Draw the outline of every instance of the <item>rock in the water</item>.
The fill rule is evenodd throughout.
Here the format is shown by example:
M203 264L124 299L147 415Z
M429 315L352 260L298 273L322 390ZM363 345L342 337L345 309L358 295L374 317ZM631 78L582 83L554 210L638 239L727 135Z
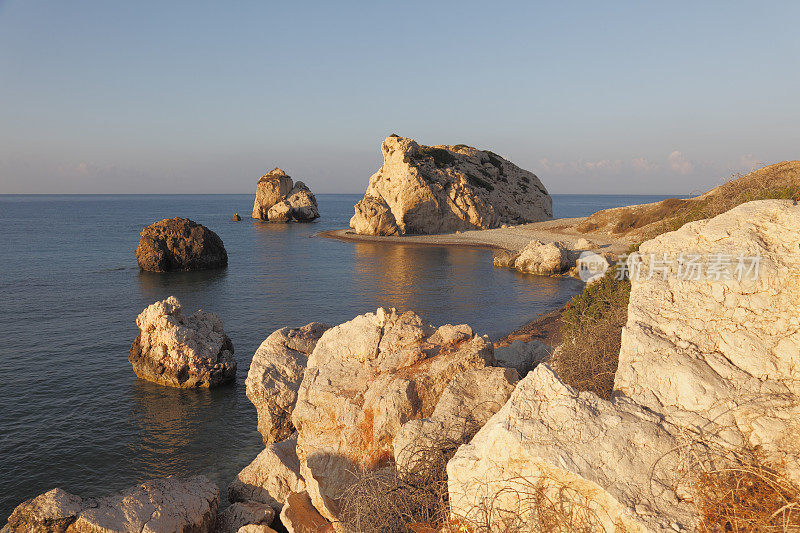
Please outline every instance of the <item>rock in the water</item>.
M131 346L129 359L138 377L160 384L180 388L213 387L235 380L236 363L233 357L233 346L230 339L225 335L221 319L215 314L199 310L187 318L183 313L180 302L173 295L166 299L149 306L135 319L140 332Z
M356 233L386 235L391 234L395 225L399 234L430 234L461 230L499 227L503 224L515 224L546 220L552 218L552 200L539 179L532 173L522 169L490 151L484 151L463 145L447 146L423 146L410 139L392 135L384 140L381 147L384 160L383 166L370 178L364 199L356 207L350 226ZM382 203L388 207L389 216Z
M262 527L267 527L271 525L277 512L271 507L263 503L249 501L249 502L235 502L218 516L215 533L239 533L243 527L250 525ZM263 531L263 529L256 529L256 531Z
M162 532L213 533L219 504L219 488L204 475L187 478L165 478L148 481L110 496L94 499L82 499L57 488L23 503L14 510L9 518L7 528L11 533L44 532L104 532L113 533L142 532L158 533Z
M287 498L286 504L280 514L280 519L285 528L291 533L332 533L334 529L332 524L315 509L307 492L291 493Z
M491 344L483 337L476 336L467 325L436 327L426 325L412 312L401 313L380 308L376 313L365 314L325 332L309 357L292 419L298 433L298 454L301 464L301 473L314 506L328 519L334 520L338 514L341 491L352 482L355 469L374 469L389 463L393 456L393 438L404 422L431 415L441 395L453 377L466 370L483 367L493 361Z
M515 258L514 265L515 269L525 273L544 275L550 275L561 274L567 271L570 267L570 254L563 244L559 242L544 243L537 240L533 240L523 248L519 255Z
M144 228L140 235L140 240L135 252L138 264L142 270L158 272L202 270L225 267L228 263L228 256L221 239L217 234L206 227L184 218L174 218L159 221Z
M354 206L355 210L355 215L351 218L350 225L353 230L358 234L379 235L385 236L398 235L400 231L397 225L396 220L391 210L385 200L380 197L366 196Z
M546 364L541 364L520 382L504 407L488 421L469 444L460 447L447 466L449 501L454 515L485 527L488 518L490 531L505 532L525 524L526 530L536 530L537 516L584 516L581 530L612 532L621 531L685 531L694 527L694 505L685 498L678 468L680 442L660 417L624 399L608 402L589 392L579 393L562 382Z
M319 323L311 323L301 328L283 328L272 333L259 347L253 357L246 380L246 394L256 408L258 416L258 430L262 435L265 445L288 438L294 432L291 417L308 357L322 335L330 326Z
M255 501L269 505L279 513L282 508L290 492L301 492L305 490L305 484L300 474L300 463L296 452L297 436L293 435L289 439L271 444L266 448L246 467L241 471L228 487L228 499L232 502Z
M237 213L235 213L232 218L232 221L240 221L242 220L241 216Z
M789 474L800 481L800 385L800 284L798 280L800 220L800 206L789 200L771 200L746 203L712 219L690 223L640 245L640 276L633 276L627 324L624 328L615 388L636 401L667 416L672 422L689 427L702 427L705 433L715 434L730 447L758 446L770 461L785 465ZM698 257L699 273L687 260ZM650 268L656 268L655 275L649 276Z
M495 347L494 357L501 366L508 367L516 369L520 376L524 377L540 363L545 362L549 359L552 353L551 347L537 340L526 342L519 340L514 340L510 345L501 347Z
M316 198L304 183L299 181L295 184L292 179L282 169L276 168L260 178L258 182L252 217L258 219L274 222L287 222L294 220L301 222L308 222L320 217L319 213Z
M430 460L430 454L425 451L435 446L448 447L468 442L474 435L508 400L519 380L519 375L514 368L486 367L465 371L455 376L449 383L440 397L430 418L412 420L404 424L394 439L393 445L395 462L399 470L413 470L413 464L419 461Z

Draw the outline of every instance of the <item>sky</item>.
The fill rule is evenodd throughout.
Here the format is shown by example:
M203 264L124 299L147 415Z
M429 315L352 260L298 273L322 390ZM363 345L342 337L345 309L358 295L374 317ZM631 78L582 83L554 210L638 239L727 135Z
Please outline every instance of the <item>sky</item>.
M319 193L361 193L381 163L380 142L392 132L427 144L465 144L494 151L538 175L551 193L688 194L714 187L735 173L800 156L800 2L576 2L414 2L120 1L0 0L0 193L253 193L258 177L277 165Z

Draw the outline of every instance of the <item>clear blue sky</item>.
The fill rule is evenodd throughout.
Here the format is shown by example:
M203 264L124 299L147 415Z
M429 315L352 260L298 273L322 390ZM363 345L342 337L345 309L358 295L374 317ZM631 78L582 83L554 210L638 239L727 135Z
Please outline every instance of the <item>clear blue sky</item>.
M258 176L277 165L318 192L363 192L370 175L380 166L379 142L393 131L426 144L467 144L493 150L537 174L552 193L685 193L713 186L730 173L800 156L800 4L796 2L274 2L0 0L0 193L69 193L252 192Z

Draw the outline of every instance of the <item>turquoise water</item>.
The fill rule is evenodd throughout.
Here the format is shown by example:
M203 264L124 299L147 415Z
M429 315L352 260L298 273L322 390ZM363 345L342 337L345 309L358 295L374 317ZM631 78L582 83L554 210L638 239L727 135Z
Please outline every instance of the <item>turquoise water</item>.
M433 324L467 322L477 331L497 338L539 314L563 304L583 286L575 280L528 276L492 267L490 250L340 242L315 236L320 231L346 227L358 195L319 195L321 219L311 224L272 225L251 220L252 195L121 196L0 196L0 340L0 525L17 503L56 486L88 498L108 493L148 478L169 475L208 474L225 491L228 483L262 448L254 409L244 394L244 381L251 356L262 340L277 328L319 321L336 324L383 305L416 311ZM237 385L209 391L168 389L136 379L127 359L129 346L137 333L134 318L146 305L170 295L176 295L190 313L199 307L219 314L234 345L238 364ZM229 268L212 272L157 274L139 272L133 253L142 227L161 218L186 216L213 229L222 237L229 255ZM654 201L664 197L554 195L556 217L582 216L606 207ZM230 221L234 211L246 218L240 223Z

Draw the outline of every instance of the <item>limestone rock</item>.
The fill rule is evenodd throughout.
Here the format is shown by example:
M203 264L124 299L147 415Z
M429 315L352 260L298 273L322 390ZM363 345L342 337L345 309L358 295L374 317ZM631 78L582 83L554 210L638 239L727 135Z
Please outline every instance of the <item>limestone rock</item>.
M493 258L493 265L497 267L506 268L513 268L516 260L519 255L520 251L506 250L499 250L494 253Z
M232 218L232 221L240 221L242 220L241 216L237 213L235 213Z
M221 319L215 314L198 310L187 318L183 313L181 305L177 298L172 296L147 307L136 319L139 334L131 346L129 359L137 376L156 383L179 388L213 387L235 380L236 362L233 357L233 345L225 334Z
M228 257L221 239L217 234L204 226L184 218L174 218L159 221L144 228L140 235L140 240L135 252L138 264L141 270L159 272L200 270L227 267Z
M538 240L534 240L525 246L517 257L514 262L514 268L522 272L533 274L548 275L562 274L570 268L570 256L569 252L562 243L558 242L544 243Z
M251 501L251 502L235 502L218 516L215 533L238 533L244 527L248 525L263 526L269 526L275 518L276 512L273 508L265 504ZM255 531L264 531L258 529Z
M520 168L492 152L479 150L464 145L446 146L423 146L410 139L392 135L384 140L381 147L384 160L382 167L370 178L364 201L360 202L350 223L356 233L381 234L382 229L391 230L392 223L380 202L381 198L392 214L399 234L430 234L461 230L499 227L503 224L514 224L546 220L552 218L552 200L543 185L535 175ZM382 219L377 221L370 220L374 215Z
M393 438L406 421L430 416L451 379L467 369L482 368L493 361L491 346L484 337L476 336L469 327L448 325L437 328L425 324L412 312L401 313L380 308L376 313L368 313L326 331L310 355L292 418L298 433L298 454L307 490L314 505L327 519L334 520L338 512L341 492L352 481L355 468L374 469L389 463L393 456Z
M258 182L252 217L257 219L266 220L272 222L287 222L294 220L301 222L311 221L319 217L319 213L316 198L306 185L299 180L296 184L282 169L276 168L260 178Z
M281 510L289 493L294 492L301 492L305 490L305 484L300 474L300 463L296 452L297 436L293 435L289 439L269 445L246 467L242 470L228 487L228 497L231 502L252 501L261 502L270 506L278 512Z
M252 217L257 219L268 220L267 214L270 208L286 197L293 185L292 179L280 168L275 168L260 178L257 184L256 193Z
M258 430L262 435L265 445L288 438L294 431L291 416L308 357L322 335L330 326L319 323L311 323L301 328L283 328L272 333L259 347L253 357L246 380L246 395L256 407L258 418Z
M268 209L266 219L270 222L288 222L292 219L291 214L292 208L290 203L286 200L281 200Z
M286 529L291 533L332 533L334 529L332 524L315 509L307 492L291 493L287 498L286 504L281 512L280 517L281 522Z
M96 499L82 499L59 489L54 489L22 504L15 509L9 519L7 527L11 532L20 533L33 531L79 533L107 532L112 533L125 533L133 531L148 533L174 532L213 533L220 499L217 486L203 475L187 478L165 478L148 481L113 495Z
M277 533L276 531L267 525L261 524L258 525L254 524L248 524L239 528L236 533Z
M522 523L535 530L536 519L535 506L548 510L578 508L591 517L592 531L689 531L694 525L693 503L680 499L675 490L683 491L678 474L678 457L675 451L681 442L673 436L670 426L658 416L624 399L607 402L588 392L579 393L563 383L546 364L541 364L520 382L503 408L489 420L470 443L460 447L447 466L449 498L453 514L486 526L482 511L489 511L491 531L509 531Z
M540 363L545 362L550 359L552 351L551 347L537 340L526 342L519 340L514 340L510 345L502 347L495 347L494 357L501 366L508 367L516 369L520 376L524 377Z
M514 368L487 367L464 371L456 376L450 381L439 399L430 418L412 420L404 424L394 439L393 443L395 463L400 470L419 459L418 451L442 442L453 443L466 443L506 403L519 380L519 375Z
M393 213L386 202L382 197L366 196L354 206L355 210L355 214L350 221L350 227L358 234L381 235L386 236L399 234L400 231Z
M69 525L73 523L82 509L83 504L82 499L59 488L55 488L49 491L24 502L16 507L8 519L8 527L11 532L31 532L62 533L66 531Z
M702 427L706 433L718 435L727 446L738 447L747 444L760 447L770 460L786 464L789 474L800 481L800 409L800 286L797 266L800 262L800 206L789 200L771 200L746 203L712 219L686 224L682 228L641 244L641 276L633 276L627 324L624 328L615 388L649 408L666 415L672 422L689 427ZM647 275L655 258L662 262L666 253L669 271L658 270L654 276ZM691 256L700 256L703 269L698 277L687 265ZM678 276L679 260L683 256L684 276ZM743 256L741 276L736 273ZM757 275L748 269L757 265ZM749 257L760 257L756 264Z
M319 217L318 205L315 197L308 188L302 181L298 181L294 186L288 195L287 200L291 207L291 215L293 219L302 222L307 221L311 221Z

